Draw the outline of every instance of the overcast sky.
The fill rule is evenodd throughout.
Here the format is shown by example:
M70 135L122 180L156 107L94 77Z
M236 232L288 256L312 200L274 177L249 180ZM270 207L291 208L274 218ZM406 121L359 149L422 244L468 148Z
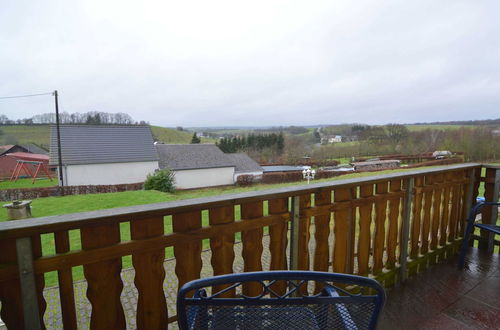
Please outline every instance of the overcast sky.
M128 113L136 120L145 120L160 126L240 126L333 124L357 122L370 124L401 123L500 118L500 1L421 1L333 1L279 1L273 0L229 1L112 1L108 0L66 1L16 1L0 1L0 96L6 96L59 90L61 111L74 112L99 111ZM0 100L0 113L15 119L53 111L53 98L48 95L35 98Z

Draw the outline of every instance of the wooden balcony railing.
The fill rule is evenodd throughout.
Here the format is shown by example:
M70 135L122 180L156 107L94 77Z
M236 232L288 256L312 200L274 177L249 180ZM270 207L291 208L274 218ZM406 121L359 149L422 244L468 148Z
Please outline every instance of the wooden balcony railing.
M260 191L57 216L0 223L0 298L2 306L1 317L9 328L43 328L43 316L46 306L42 292L44 288L44 273L57 271L58 276L62 317L65 329L77 329L77 324L72 267L83 265L84 276L88 284L87 296L92 306L90 326L96 329L126 328L125 319L120 297L123 285L121 277L122 257L131 255L138 297L136 324L139 329L165 329L168 322L175 322L175 315L167 315L167 300L163 288L165 277L165 248L172 247L176 261L175 270L179 286L186 282L201 277L203 240L208 240L211 253L211 267L215 275L234 272L235 266L235 240L242 240L243 271L258 271L264 269L261 259L264 249L268 249L271 270L294 269L343 272L375 277L388 287L455 253L458 247L466 213L477 194L481 172L481 164L462 164L442 167ZM53 234L56 254L42 253L41 236ZM79 230L78 238L70 237L69 230ZM82 248L70 249L76 238ZM252 295L258 289L250 286L244 289ZM268 234L268 246L263 246L263 236ZM316 244L309 244L312 238Z

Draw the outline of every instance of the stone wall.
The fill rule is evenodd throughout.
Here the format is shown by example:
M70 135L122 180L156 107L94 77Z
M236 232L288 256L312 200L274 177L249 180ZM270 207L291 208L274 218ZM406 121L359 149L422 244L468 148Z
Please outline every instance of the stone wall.
M59 187L59 186L40 188L32 188L12 189L0 190L0 201L10 201L20 199L34 199L44 197L74 195L117 192L140 190L143 189L143 184L141 181L140 183L109 185L88 185Z

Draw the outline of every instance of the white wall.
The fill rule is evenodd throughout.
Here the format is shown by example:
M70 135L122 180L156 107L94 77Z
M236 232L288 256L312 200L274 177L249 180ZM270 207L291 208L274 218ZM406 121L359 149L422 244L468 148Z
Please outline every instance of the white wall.
M63 174L64 172L65 185L73 186L76 185L102 185L119 184L144 182L148 174L153 173L158 168L158 164L157 160L152 162L137 162L117 163L97 164L75 165L68 165L64 167Z
M186 170L178 170L174 171L175 177L175 182L176 188L181 189L187 189L205 187L226 185L230 185L234 184L233 178L234 172L234 167L224 167L222 168L196 169Z

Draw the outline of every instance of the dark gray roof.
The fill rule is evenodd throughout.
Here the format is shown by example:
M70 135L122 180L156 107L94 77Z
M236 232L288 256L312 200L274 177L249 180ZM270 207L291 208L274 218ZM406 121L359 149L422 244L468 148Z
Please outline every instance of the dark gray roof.
M232 163L234 163L236 167L235 170L236 173L247 172L262 172L263 170L261 166L247 155L248 154L242 153L229 153L225 155L227 156Z
M149 126L136 125L128 126L102 125L60 125L61 139L61 147L63 164L67 165L84 164L92 164L132 162L158 161L158 158ZM51 131L50 164L56 164L58 163L56 126L52 124Z
M206 168L235 167L234 162L230 161L228 157L214 144L157 144L156 146L159 157L159 165L160 169L167 168L174 170L199 169Z
M30 153L47 155L50 153L48 151L34 144L22 144L24 145L20 145L24 148Z
M262 166L263 171L266 172L284 172L301 171L304 169L303 168L299 166L279 165L275 165L271 166Z

